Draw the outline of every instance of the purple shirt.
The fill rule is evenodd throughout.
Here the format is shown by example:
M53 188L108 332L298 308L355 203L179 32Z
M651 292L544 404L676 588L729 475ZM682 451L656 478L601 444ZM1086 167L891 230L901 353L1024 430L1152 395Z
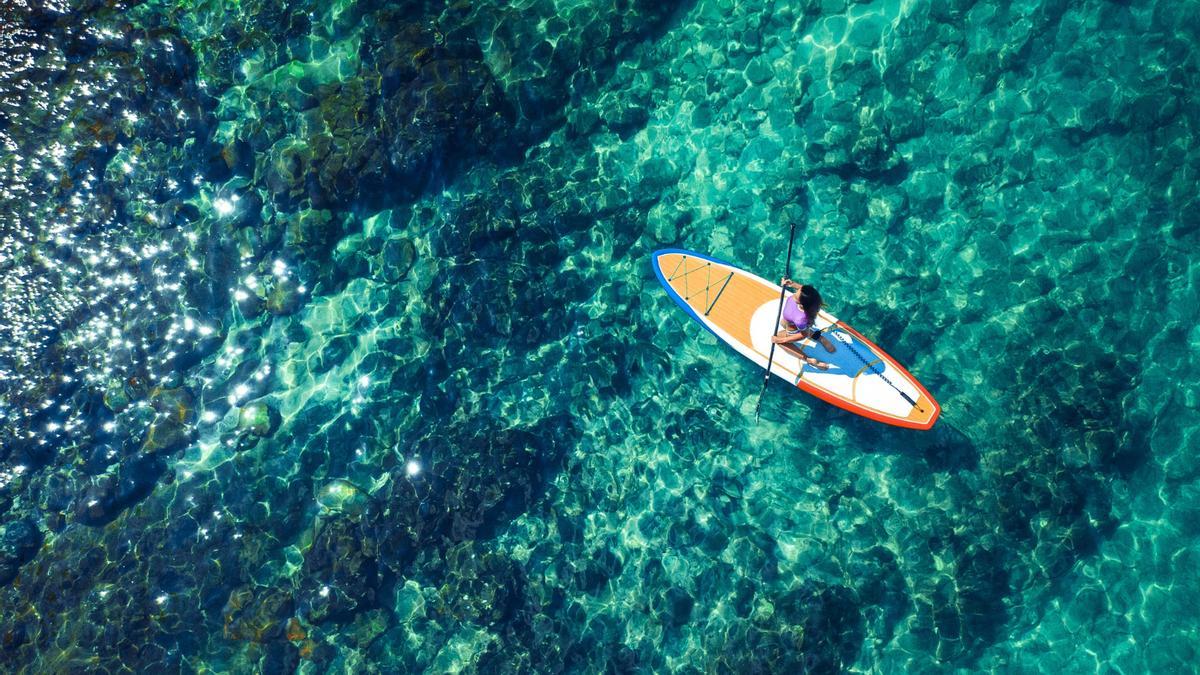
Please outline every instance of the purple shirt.
M784 303L782 315L783 319L794 324L796 330L804 330L808 328L808 319L806 314L798 304L794 295L789 295Z

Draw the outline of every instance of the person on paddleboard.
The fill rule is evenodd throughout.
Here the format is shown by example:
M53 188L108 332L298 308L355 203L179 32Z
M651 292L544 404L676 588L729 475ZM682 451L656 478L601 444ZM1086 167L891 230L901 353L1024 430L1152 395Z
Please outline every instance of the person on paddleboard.
M783 344L797 342L810 338L821 343L828 352L833 353L836 349L832 342L815 326L818 312L823 303L822 297L814 286L797 283L785 277L781 282L781 286L796 290L793 294L787 297L783 305L781 324L782 329L772 337L772 343ZM801 354L801 358L806 363L822 370L828 370L830 365L815 358Z

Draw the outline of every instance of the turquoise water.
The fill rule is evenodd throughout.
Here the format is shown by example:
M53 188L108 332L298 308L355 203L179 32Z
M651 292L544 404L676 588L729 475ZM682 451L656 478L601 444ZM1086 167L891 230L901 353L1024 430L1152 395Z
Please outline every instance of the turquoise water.
M1200 11L1196 3L647 2L229 2L59 0L0 8L0 663L13 672L1048 672L1194 672L1197 659L1200 538L1198 314ZM668 246L702 251L771 277L782 271L791 222L798 224L790 277L818 284L831 309L906 365L943 405L941 421L928 433L881 426L773 382L754 421L762 374L677 310L652 273L649 253Z

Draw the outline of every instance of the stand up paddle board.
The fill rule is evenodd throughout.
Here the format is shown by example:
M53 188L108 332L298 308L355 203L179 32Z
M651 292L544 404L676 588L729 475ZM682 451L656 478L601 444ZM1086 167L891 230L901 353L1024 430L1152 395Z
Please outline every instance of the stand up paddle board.
M843 321L821 309L815 324L837 349L832 353L811 339L777 347L770 371L793 385L833 405L886 424L917 429L931 429L941 409L925 388L893 358ZM672 299L689 315L724 342L762 368L766 368L771 350L771 338L779 329L778 318L781 287L758 276L711 257L681 249L665 249L654 252L651 262L657 277ZM800 360L797 351L830 365L829 370L821 370Z

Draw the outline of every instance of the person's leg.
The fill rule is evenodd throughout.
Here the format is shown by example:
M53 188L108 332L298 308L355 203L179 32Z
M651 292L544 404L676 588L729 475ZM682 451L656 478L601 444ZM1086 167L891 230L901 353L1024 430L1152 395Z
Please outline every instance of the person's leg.
M805 363L821 370L828 370L831 366L829 364L807 355L802 352L800 346L802 342L795 345L794 351L801 360ZM802 333L806 339L811 339L814 335L813 331L807 329ZM830 349L831 353L834 350ZM818 337L824 337L818 335Z
M814 357L803 355L802 358L807 364L821 370L828 370L831 366L830 364L819 360Z
M819 341L822 346L830 353L834 353L837 349L834 345L824 333L824 329L810 333L812 338L813 337L815 341Z
M799 349L799 343L792 341L777 343L779 347L789 351L802 359ZM786 329L782 329L775 334L775 338L787 338L792 337L797 333Z
M830 353L834 353L836 350L836 348L832 342L824 334L820 336L820 341L823 347Z
M803 353L801 349L802 342L789 342L779 345L791 353L803 362L821 370L828 370L830 365ZM786 337L795 335L797 331L784 328L776 333L776 337ZM811 337L811 331L804 331L805 337Z

